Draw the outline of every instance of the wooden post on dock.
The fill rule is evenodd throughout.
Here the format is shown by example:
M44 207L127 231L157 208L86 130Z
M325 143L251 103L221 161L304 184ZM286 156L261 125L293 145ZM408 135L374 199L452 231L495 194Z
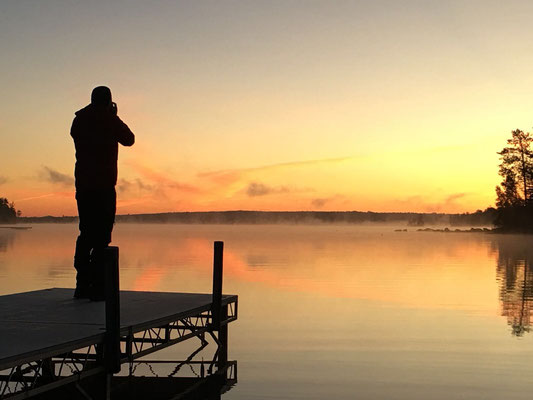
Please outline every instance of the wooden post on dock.
M212 307L212 321L214 330L218 331L218 356L217 369L220 371L226 368L228 356L228 337L227 314L227 306L222 306L223 263L223 251L224 243L221 241L214 241L213 284Z
M111 374L120 372L120 359L121 355L120 342L120 305L119 272L119 247L111 246L104 249L105 283L105 305L106 325L105 344L104 353L106 369Z

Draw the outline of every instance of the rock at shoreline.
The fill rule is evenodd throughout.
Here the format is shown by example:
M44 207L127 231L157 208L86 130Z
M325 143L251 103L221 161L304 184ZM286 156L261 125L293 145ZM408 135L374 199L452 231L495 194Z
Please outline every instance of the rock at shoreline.
M457 233L482 233L491 232L494 230L487 228L481 228L459 229L451 230L447 227L443 229L437 229L429 228L419 229L416 231L421 232L439 232L450 233L448 232Z

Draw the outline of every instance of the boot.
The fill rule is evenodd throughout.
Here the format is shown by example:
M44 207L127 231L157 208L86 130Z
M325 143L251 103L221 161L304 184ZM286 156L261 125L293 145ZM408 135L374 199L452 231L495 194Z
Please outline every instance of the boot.
M86 299L90 298L91 290L89 285L82 285L77 282L73 297L77 299Z
M77 271L76 278L76 286L73 297L77 299L89 298L90 294L91 286L91 276L88 264L86 265L74 264Z

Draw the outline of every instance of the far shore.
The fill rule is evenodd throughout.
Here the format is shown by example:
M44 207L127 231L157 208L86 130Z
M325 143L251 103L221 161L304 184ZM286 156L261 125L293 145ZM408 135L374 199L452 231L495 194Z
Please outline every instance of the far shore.
M373 224L403 226L413 229L428 227L472 227L482 229L492 225L494 217L493 211L488 210L459 214L399 212L323 211L249 211L243 210L225 211L189 212L173 212L161 213L116 215L116 223L165 223L188 224L299 224L305 225L324 224L345 224L352 225ZM9 221L10 224L67 223L78 223L78 216L43 216L39 217L19 217L14 221Z

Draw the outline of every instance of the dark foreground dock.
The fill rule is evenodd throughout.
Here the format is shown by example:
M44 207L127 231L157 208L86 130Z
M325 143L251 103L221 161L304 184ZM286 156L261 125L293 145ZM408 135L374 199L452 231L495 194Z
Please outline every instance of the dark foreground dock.
M202 387L218 387L210 398L218 398L220 393L236 382L237 374L236 362L227 360L227 324L237 319L238 296L221 294L221 252L219 261L215 257L214 294L121 291L117 299L115 313L110 313L110 301L100 302L73 299L73 289L57 288L0 296L0 399L39 398L82 398L87 399L144 398L143 392L149 393L149 398L183 398L188 393ZM198 347L186 360L152 361L140 358L192 338L199 340ZM150 371L166 363L172 372L165 378L135 376L139 365L147 365ZM193 358L208 345L208 336L214 341L216 348L212 360L198 361ZM180 368L186 364L193 373L192 377L177 376ZM115 314L119 320L109 319Z

